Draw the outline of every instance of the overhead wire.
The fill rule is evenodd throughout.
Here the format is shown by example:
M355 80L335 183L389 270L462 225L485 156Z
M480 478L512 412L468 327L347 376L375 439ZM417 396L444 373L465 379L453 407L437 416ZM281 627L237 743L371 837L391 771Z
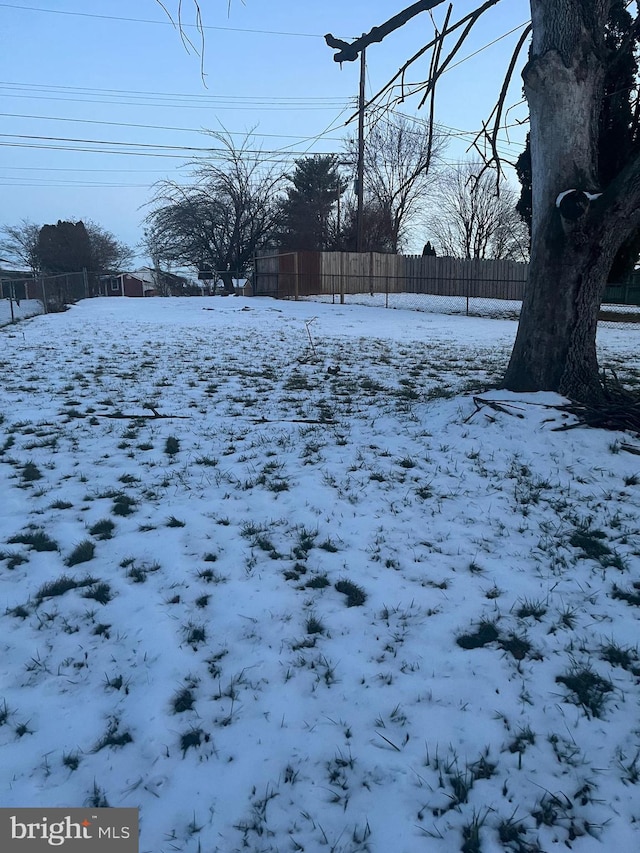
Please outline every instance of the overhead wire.
M112 96L121 96L125 98L142 96L148 100L154 98L167 98L181 102L192 100L206 102L208 106L212 106L217 101L274 102L298 102L321 101L337 105L344 103L345 98L333 96L321 96L253 95L248 96L235 94L217 95L197 93L161 92L146 90L124 89L111 89L92 87L81 87L56 84L35 84L20 82L0 81L0 89L5 87L19 91L42 91L46 93L78 94L83 95L103 95L108 98Z
M170 19L165 20L145 19L67 10L63 10L29 6L20 6L8 3L0 2L0 7L22 11L26 11L103 20L109 20L128 23L139 23L175 27L179 26ZM180 28L192 28L201 31L217 31L295 37L303 38L324 39L324 35L313 33L306 33L248 28L231 27L197 24L190 24L186 22L180 22ZM353 38L349 36L344 38Z
M4 93L4 97L19 97L24 99L53 100L81 103L122 103L128 106L175 106L156 99L177 99L177 106L190 109L239 109L292 110L335 109L335 104L344 105L344 99L320 96L307 98L256 96L232 96L192 95L134 90L101 89L45 84L13 83L0 81L0 89L7 88L21 94ZM194 146L174 146L91 139L0 134L5 139L11 138L29 140L23 143L0 142L0 147L12 147L94 153L142 157L149 156L184 160L184 154L204 154L214 158L224 153L222 149L205 148ZM338 140L327 135L339 127L338 122L351 105L347 103L323 131L313 136L294 136L283 134L259 134L267 138L284 138L301 140L274 150L248 150L247 153L260 156L263 162L281 162L287 158L294 160L309 153L315 143L322 139ZM5 117L18 117L159 130L187 131L190 129L167 126L43 116L21 116L5 113ZM458 62L457 66L519 29L521 25L496 38ZM473 132L441 125L447 136L462 138L473 136ZM0 2L0 7L56 12L32 7L19 7ZM72 96L86 94L106 98L102 101ZM304 152L290 151L305 142L310 143ZM89 17L105 17L88 13L69 13ZM284 35L275 31L258 31L267 34ZM144 95L145 101L130 100ZM313 152L328 155L336 152ZM419 124L421 119L410 117ZM124 100L119 101L110 100L116 97ZM148 150L122 150L143 148Z
M122 127L142 129L161 130L206 134L209 130L202 128L189 128L172 126L123 122L117 122L93 119L87 119L53 116L43 116L0 112L0 117L32 119L42 121L52 121ZM287 134L261 133L259 137L270 138L298 139L306 141L311 137ZM232 131L225 129L225 133L232 136L247 136L246 131ZM331 138L339 140L338 136Z

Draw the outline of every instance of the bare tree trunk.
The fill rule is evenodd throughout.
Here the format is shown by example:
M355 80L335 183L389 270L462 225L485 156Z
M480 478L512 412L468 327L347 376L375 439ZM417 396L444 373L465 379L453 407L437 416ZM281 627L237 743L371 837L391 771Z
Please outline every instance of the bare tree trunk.
M628 204L619 204L617 180L598 198L588 198L599 193L597 174L598 123L602 100L605 57L603 35L612 0L531 0L533 35L531 58L523 72L526 95L530 106L533 189L533 211L530 273L515 345L503 383L506 388L519 391L552 390L578 400L596 400L602 396L595 345L598 312L615 253L631 229L623 218ZM559 196L569 190L581 191L568 194L559 201Z
M233 278L233 272L229 271L222 271L218 273L223 283L224 289L226 294L231 294L235 293L235 288Z

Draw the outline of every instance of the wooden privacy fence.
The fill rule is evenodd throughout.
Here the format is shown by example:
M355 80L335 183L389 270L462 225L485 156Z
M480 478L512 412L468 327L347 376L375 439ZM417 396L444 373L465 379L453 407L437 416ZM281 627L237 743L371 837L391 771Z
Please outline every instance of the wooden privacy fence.
M512 300L522 300L527 279L528 265L507 260L465 260L447 257L409 256L375 253L329 252L302 252L259 253L255 260L255 295L289 298L318 295L338 295L343 299L345 295L363 293L407 293Z

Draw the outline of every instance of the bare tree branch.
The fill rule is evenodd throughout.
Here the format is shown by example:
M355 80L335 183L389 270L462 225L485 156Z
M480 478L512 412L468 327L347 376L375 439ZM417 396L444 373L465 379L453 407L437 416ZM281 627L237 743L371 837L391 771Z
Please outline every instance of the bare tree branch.
M436 74L441 52L444 42L444 33L447 29L453 8L453 4L450 4L444 21L442 33L437 33L438 41L433 53L430 74L429 76L431 80L433 74L433 85L431 88L431 95L429 115L429 126L427 144L427 158L424 167L424 171L428 172L431 163L434 133L435 107L435 86L437 79ZM425 99L423 98L421 106Z
M388 82L374 95L365 103L365 109L368 108L393 87L393 85L398 78L402 78L401 94L394 99L393 103L402 103L405 98L418 92L428 85L428 81L419 85L410 92L404 92L404 76L409 67L429 50L434 47L442 40L472 19L476 20L486 10L497 4L501 0L486 0L481 6L447 28L443 28L442 32L429 42L408 60ZM355 112L344 124L348 124L359 114Z
M330 34L325 35L325 40L328 46L338 50L334 57L334 62L354 61L363 49L373 43L380 42L388 35L405 24L419 13L429 10L441 4L445 0L420 0L394 16L378 27L373 27L369 33L365 34L351 43L344 42Z
M472 145L481 154L477 142L482 135L488 140L492 156L488 159L482 155L484 162L483 168L478 177L478 181L485 170L495 163L499 177L501 170L501 163L502 159L497 150L497 141L502 115L507 94L519 55L532 30L530 23L523 32L513 52L502 86L497 102L490 116L488 122L495 116L491 133L487 133L487 122L483 124L483 128L475 138ZM499 190L499 183L497 183L497 190Z
M189 53L191 48L196 55L200 57L200 72L202 80L206 87L204 66L205 52L205 38L203 21L200 7L199 0L192 0L195 11L196 24L195 25L200 37L200 48L197 48L185 32L182 17L182 10L183 0L178 0L177 15L175 20L168 8L162 0L155 0L166 14L172 24L178 31L185 50Z

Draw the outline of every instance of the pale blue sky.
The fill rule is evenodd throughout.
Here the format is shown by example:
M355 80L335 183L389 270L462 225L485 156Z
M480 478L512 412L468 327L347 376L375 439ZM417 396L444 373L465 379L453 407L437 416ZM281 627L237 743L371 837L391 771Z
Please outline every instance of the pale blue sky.
M303 153L340 151L342 137L356 128L344 128L357 96L359 63L336 64L322 36L326 31L343 38L355 37L408 6L407 0L296 0L233 0L227 15L227 0L199 0L206 29L202 80L200 56L186 48L156 0L14 0L0 3L0 224L14 224L24 217L41 224L64 218L90 218L129 244L136 245L153 182L166 177L182 179L191 154L187 149L211 145L203 130L223 128L239 135L257 125L256 140L263 149ZM437 120L449 128L474 132L491 110L520 28L445 74L440 85ZM367 51L367 95L374 94L432 35L432 24L426 13ZM504 0L488 12L458 56L462 59L529 20L528 0ZM512 126L509 141L503 132L501 148L515 159L522 147L525 129ZM452 135L445 158L453 162L463 160L470 137ZM185 31L200 48L191 0L183 0ZM426 78L429 60L422 58L406 78L414 82ZM478 0L454 0L454 20L474 8ZM414 98L401 107L406 113L423 117ZM509 113L509 124L526 117L526 104ZM521 100L521 80L517 75L509 103ZM168 9L175 11L179 0L164 0ZM434 15L442 21L445 4Z

